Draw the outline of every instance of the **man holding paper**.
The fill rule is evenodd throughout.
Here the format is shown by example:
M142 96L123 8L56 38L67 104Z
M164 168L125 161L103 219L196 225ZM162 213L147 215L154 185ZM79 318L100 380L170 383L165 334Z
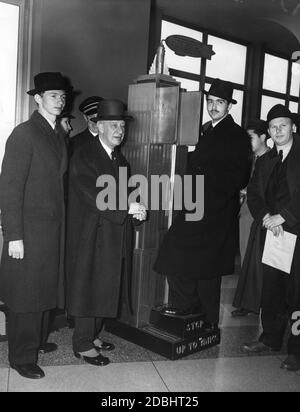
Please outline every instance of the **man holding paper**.
M259 341L244 345L244 349L248 352L257 353L267 351L279 351L282 347L284 335L288 319L290 320L291 333L288 344L288 358L282 363L282 368L292 371L300 370L300 332L296 326L300 316L300 245L299 241L300 231L300 137L295 132L294 116L284 105L276 105L269 112L267 118L270 136L274 142L274 148L257 160L255 171L248 187L248 206L256 222L261 222L261 235L260 233L262 271L263 275L261 301L261 312L263 331Z
M127 180L121 179L120 170L128 170L129 166L125 158L118 149L124 138L126 121L131 118L125 114L124 104L117 100L103 100L99 103L97 116L93 120L97 125L99 136L87 145L83 145L74 152L70 162L67 240L67 310L69 315L74 317L75 327L73 338L73 348L75 356L90 364L97 366L103 366L109 364L109 359L101 354L102 351L109 351L115 349L112 344L101 340L99 336L104 318L113 318L117 316L122 277L131 277L130 269L132 248L132 224L134 220L141 221L146 220L146 209L142 204L134 203L128 207L127 198L122 197L127 191ZM115 198L115 205L108 207L104 199L100 200L99 192L102 192L98 182L102 176L109 176L117 188L121 186L119 191L114 190L108 194L108 198ZM123 290L130 306L130 294L126 295L127 290Z

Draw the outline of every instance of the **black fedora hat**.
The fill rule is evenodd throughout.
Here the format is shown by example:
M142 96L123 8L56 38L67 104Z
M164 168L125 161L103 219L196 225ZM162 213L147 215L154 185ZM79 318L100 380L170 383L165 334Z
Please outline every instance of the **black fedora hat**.
M60 72L44 72L37 74L34 78L34 89L28 91L27 94L33 96L36 94L49 90L63 90L69 93L72 89L69 84L66 78L64 78Z
M296 114L292 113L288 108L281 104L276 104L278 105L273 106L268 113L267 117L267 121L268 123L272 120L278 118L290 118L295 124L296 122Z
M115 99L103 99L98 105L97 113L97 117L90 119L94 122L96 122L102 120L130 120L134 118L126 113L126 108L124 103L122 101Z
M206 95L210 95L221 98L228 101L228 102L233 104L237 104L236 100L232 98L233 94L233 89L234 91L233 85L231 82L225 81L219 79L215 79L212 84L208 92L204 90L203 93Z

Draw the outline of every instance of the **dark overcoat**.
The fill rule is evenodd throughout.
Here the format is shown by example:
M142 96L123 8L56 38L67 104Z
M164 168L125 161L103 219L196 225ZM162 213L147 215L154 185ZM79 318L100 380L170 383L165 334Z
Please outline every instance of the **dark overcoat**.
M112 161L98 139L94 139L89 144L83 145L75 151L70 161L69 176L69 189L67 235L67 309L70 315L81 317L116 317L119 302L122 268L122 262L125 269L125 276L130 275L130 268L132 248L132 221L128 216L128 210L112 210L100 211L97 207L96 202L97 196L101 189L96 187L98 177L108 175L117 179L117 175ZM120 154L118 155L120 166L127 168L129 175L129 166L125 158Z
M251 170L251 152L250 141L245 131L234 122L232 117L229 115L208 132L204 133L189 160L188 174L194 175L204 175L204 216L202 220L194 222L188 222L185 218L185 212L180 212L162 242L154 268L156 272L170 276L176 274L199 279L209 279L224 275L232 274L234 270L235 255L238 247L238 216L240 207L239 200L239 191L247 185Z
M4 301L12 311L24 313L29 312L39 312L58 307L64 307L64 220L65 216L64 193L64 177L67 167L67 154L63 135L57 136L47 120L35 111L29 120L15 128L7 141L0 180L0 202L4 240L4 244L0 269L0 299ZM25 256L23 260L14 259L8 256L8 241L23 240Z
M300 243L299 239L300 233L300 136L294 134L294 140L293 145L287 159L287 180L291 201L283 207L278 212L285 220L283 227L285 231L298 235L295 248L290 277L287 300L291 307L298 307L300 300ZM263 217L269 212L266 199L266 189L274 168L278 160L276 156L277 152L275 147L270 151L257 160L254 174L249 184L247 192L248 198L248 205L251 213L255 220L254 224L261 225ZM262 283L261 279L255 280L256 277L250 277L255 284L250 286L250 290L256 290L257 294L253 298L256 302L261 295ZM247 288L243 291L248 296L249 291ZM262 255L262 245L259 254ZM242 299L245 300L247 296Z
M84 144L93 142L97 137L96 137L90 132L88 128L85 129L85 130L80 133L69 139L68 152L69 150L69 156L72 156L74 152Z

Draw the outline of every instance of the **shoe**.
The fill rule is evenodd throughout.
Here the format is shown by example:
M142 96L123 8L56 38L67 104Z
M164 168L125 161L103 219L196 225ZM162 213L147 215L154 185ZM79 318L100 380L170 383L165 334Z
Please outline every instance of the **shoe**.
M58 347L55 343L46 343L42 345L41 345L39 349L39 353L42 354L50 353L55 351L59 348Z
M16 370L21 376L30 379L40 379L44 377L45 375L43 371L38 365L34 364L27 364L23 365L10 365L12 369Z
M202 328L204 333L205 332L214 332L218 330L219 328L218 323L214 323L204 322Z
M161 311L162 314L174 316L186 316L191 314L192 313L188 310L187 310L176 308L172 306L165 306Z
M115 345L111 343L103 341L99 339L97 339L94 341L94 345L97 351L98 350L111 351L115 349Z
M199 306L194 306L187 309L181 309L170 305L171 306L166 306L161 309L161 313L166 315L175 316L187 316L191 315L200 314L201 312L201 308L200 310Z
M86 363L96 366L105 366L109 364L110 362L110 360L100 354L96 357L90 357L79 354L81 353L75 352L74 351L74 356L79 359L83 359Z
M293 355L289 355L286 360L282 363L281 367L282 369L286 369L287 371L291 371L296 372L300 370L300 356Z
M231 312L232 317L244 317L249 315L250 314L254 314L254 312L248 310L243 308L238 308L240 309L237 309Z
M242 349L246 352L250 353L254 353L273 352L278 352L282 349L280 348L267 346L262 342L254 341L256 342L246 343L242 345Z

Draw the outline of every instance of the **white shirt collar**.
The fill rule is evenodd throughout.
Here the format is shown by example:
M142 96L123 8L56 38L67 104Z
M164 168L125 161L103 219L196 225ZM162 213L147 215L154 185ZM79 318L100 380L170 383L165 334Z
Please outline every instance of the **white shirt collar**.
M49 124L53 130L54 130L56 126L56 122L53 122L41 113L40 113Z
M221 119L215 122L216 123L212 122L213 129L215 127L228 116L228 114Z
M89 128L90 133L95 137L99 136L98 135L98 133L92 132Z
M112 158L112 152L113 150L109 147L108 146L108 145L103 142L99 136L99 140L101 144L107 153L111 160Z

